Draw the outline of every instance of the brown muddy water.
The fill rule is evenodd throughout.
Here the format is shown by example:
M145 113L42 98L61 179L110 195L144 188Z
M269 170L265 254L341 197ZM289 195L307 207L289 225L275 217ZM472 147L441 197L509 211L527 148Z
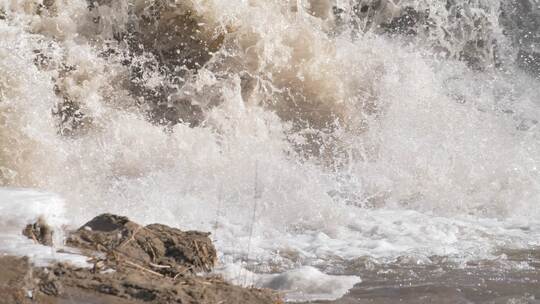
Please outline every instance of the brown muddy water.
M311 303L356 304L372 303L376 304L405 303L415 304L426 303L468 303L519 304L540 303L540 248L523 250L506 250L500 253L500 258L493 260L483 260L461 264L446 261L445 257L433 257L428 260L422 261L406 258L402 258L387 264L378 264L369 259L361 258L349 264L346 269L347 274L361 275L362 282L358 284L345 296L335 301L320 301Z

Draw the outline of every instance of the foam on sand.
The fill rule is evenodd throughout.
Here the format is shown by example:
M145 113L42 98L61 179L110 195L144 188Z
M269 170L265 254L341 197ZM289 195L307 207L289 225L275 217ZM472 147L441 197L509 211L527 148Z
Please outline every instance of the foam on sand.
M330 275L322 272L316 268L309 266L304 266L277 274L257 274L250 271L237 264L229 264L215 271L228 280L240 285L274 289L280 291L284 294L286 300L293 302L300 301L323 300L333 300L341 297L356 284L362 282L359 276L336 275Z

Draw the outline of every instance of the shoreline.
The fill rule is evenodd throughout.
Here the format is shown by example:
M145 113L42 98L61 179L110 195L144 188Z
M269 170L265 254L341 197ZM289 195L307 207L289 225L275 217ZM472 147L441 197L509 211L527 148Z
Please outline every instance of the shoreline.
M109 214L101 214L75 231L69 233L66 243L69 247L79 250L89 263L89 268L72 265L68 262L59 262L44 266L34 266L29 257L20 257L9 255L0 256L0 292L7 304L24 304L31 303L56 304L71 303L75 300L79 303L122 304L153 303L238 303L271 304L283 303L277 292L266 289L246 288L230 284L221 277L210 273L215 265L217 257L215 249L207 233L195 231L183 231L163 225L155 224L142 227L126 218ZM22 231L27 237L45 246L52 245L52 236L54 232L42 219L28 226Z
M299 278L294 270L278 274L253 274L267 278L266 284L257 284L274 290L235 286L227 272L212 272L217 260L217 252L207 232L185 231L158 224L143 226L131 221L126 217L109 214L101 214L74 231L56 231L65 233L64 247L54 247L55 232L42 218L24 227L18 227L18 234L31 240L40 247L55 252L49 256L63 257L47 264L31 264L34 259L41 260L41 249L37 254L26 257L0 253L0 290L7 304L45 303L72 303L74 298L80 303L126 304L147 303L236 303L271 304L282 303L286 300L301 303L351 304L432 303L537 303L540 297L540 248L516 249L501 249L497 259L477 260L459 263L446 256L432 256L421 260L404 256L393 261L382 262L366 257L362 257L344 262L340 275L341 279L361 274L362 281L358 284L351 284L338 300L306 300L308 295L296 300L288 297L290 292L306 290L310 292L336 290L335 280L325 282L325 274L312 267L302 274L302 284L310 284L307 289L293 281ZM288 288L282 288L280 284L287 284ZM280 295L279 290L288 290Z

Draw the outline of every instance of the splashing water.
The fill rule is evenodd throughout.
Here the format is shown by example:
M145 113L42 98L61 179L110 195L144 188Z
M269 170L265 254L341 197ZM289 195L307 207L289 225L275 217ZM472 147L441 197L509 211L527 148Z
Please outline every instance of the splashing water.
M383 260L405 255L418 256L443 255L459 259L491 257L499 247L520 248L540 245L540 173L540 147L538 123L540 112L540 7L534 0L507 1L343 0L329 1L207 0L173 1L0 0L0 183L6 186L39 188L60 194L66 201L65 211L72 227L103 211L124 214L142 223L159 222L179 227L212 231L225 264L249 258L256 272L282 271L302 265L333 265L365 254Z

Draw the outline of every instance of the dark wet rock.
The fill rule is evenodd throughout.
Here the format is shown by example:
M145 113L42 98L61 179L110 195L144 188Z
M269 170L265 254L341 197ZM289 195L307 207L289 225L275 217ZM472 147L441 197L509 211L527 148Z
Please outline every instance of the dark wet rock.
M139 1L112 18L108 15L111 10L121 10L122 6L119 1L102 0L97 1L87 0L87 22L96 26L88 26L86 34L88 39L96 43L96 51L111 64L123 65L125 69L114 84L117 89L123 90L133 98L129 105L130 109L136 109L154 124L170 127L180 123L194 127L200 125L204 120L203 110L200 105L185 98L174 97L182 93L183 87L224 45L226 31L197 14L191 3L171 0ZM84 136L98 120L92 117L92 111L85 107L87 102L79 96L70 96L69 91L63 83L65 79L77 80L77 68L68 70L49 64L50 57L41 50L36 50L35 65L42 70L57 69L58 75L55 79L55 92L59 101L52 109L52 113L56 120L59 134L68 137ZM54 11L62 4L56 0L46 0L39 5L41 14L55 15ZM0 8L0 20L5 17Z
M69 95L66 85L66 78L76 78L77 71L77 67L62 63L58 69L58 77L54 78L54 92L58 99L58 101L52 109L51 113L55 119L58 134L63 136L74 137L81 135L87 134L93 125L93 118L85 113L83 106L84 102L82 102L77 98ZM35 50L34 64L41 70L47 70L53 62L52 57L43 50Z
M34 223L26 226L22 233L29 238L40 244L48 246L53 246L53 231L51 227L47 224L43 218L40 218Z
M141 234L141 238L137 240L141 246L146 245L153 246L148 249L154 261L162 265L174 265L175 263L187 266L190 271L211 271L217 260L217 254L213 245L208 237L209 233L194 231L185 232L159 224L153 224L145 227L150 233L146 235Z
M384 0L358 0L354 5L352 9L352 27L359 32L363 32L372 31L381 33L385 31L380 25L391 23L392 19L398 16L398 8L392 1ZM339 11L334 8L334 12ZM336 16L338 20L342 18Z
M67 241L67 245L80 248L101 251L108 251L113 250L133 234L134 231L141 226L129 221L127 217L118 216L110 214L103 214L96 217L82 226L78 230L71 234Z
M81 109L81 107L78 103L73 101L69 98L65 96L60 96L62 101L57 104L51 113L57 118L57 122L58 134L66 136L74 136L86 134L89 128L92 124L92 118L85 115Z
M522 68L536 77L540 78L540 6L533 0L507 0L502 3L499 21L503 25L505 35L512 43L517 50L516 63Z
M530 73L535 77L540 79L540 52L534 52L520 51L517 57L517 61L518 65L522 67L522 68Z
M501 8L500 21L504 27L506 32L506 35L512 39L514 43L524 50L531 51L530 48L532 46L537 48L540 47L540 7L535 0L508 0L502 2Z
M422 16L418 11L411 7L406 7L400 16L395 18L389 23L385 23L381 25L388 33L396 34L411 35L417 35L417 23L421 20Z
M148 118L154 123L169 126L181 123L185 123L191 126L196 126L203 120L202 111L197 105L183 99L173 98L175 94L179 93L186 80L196 74L214 55L223 46L225 38L223 30L212 27L204 17L198 15L189 3L167 0L158 0L135 5L128 13L125 23L115 27L114 39L118 42L112 46L120 48L104 52L105 57L115 52L121 54L122 63L128 67L129 75L128 89L131 95L138 100L140 108L148 114ZM103 0L99 1L88 1L90 14L97 25L101 22L101 12L115 7L115 1ZM149 85L148 78L160 77L159 85Z
M498 32L494 31L498 25L493 24L493 7L487 3L447 0L445 7L431 6L426 3L413 6L406 1L370 0L357 0L351 13L337 7L333 8L339 28L343 28L339 23L349 19L349 25L344 28L353 28L353 35L361 35L366 32L406 37L410 39L417 39L426 46L431 47L438 55L463 61L473 70L482 70L499 65L501 62L499 50L503 41L498 41Z
M185 123L192 127L198 126L204 120L204 114L202 109L199 105L192 104L190 100L186 99L172 99L171 102L164 104L156 104L150 111L150 119L162 125L174 125L178 123Z

